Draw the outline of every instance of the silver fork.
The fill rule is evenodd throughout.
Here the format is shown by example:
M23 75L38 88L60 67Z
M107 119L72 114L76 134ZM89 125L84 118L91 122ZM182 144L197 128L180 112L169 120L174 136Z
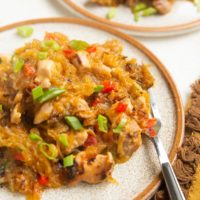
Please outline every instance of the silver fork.
M156 137L151 137L150 134L147 134L151 139L155 147L161 166L163 175L167 188L169 195L171 200L185 200L185 198L178 182L172 167L170 163L166 152L161 141L160 140L158 136L161 126L161 121L160 114L153 95L152 89L149 89L149 93L151 98L151 111L152 117L154 117L157 121L156 125L154 126L154 130L155 130L157 134Z

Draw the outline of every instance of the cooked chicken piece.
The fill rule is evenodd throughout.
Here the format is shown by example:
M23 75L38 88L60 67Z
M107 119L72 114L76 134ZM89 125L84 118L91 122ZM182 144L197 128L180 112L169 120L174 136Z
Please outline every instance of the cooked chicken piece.
M124 128L124 132L128 133L132 136L135 134L133 133L140 132L141 134L141 129L138 124L134 119L127 119L127 122L125 127Z
M106 66L107 65L97 63L93 63L95 64L92 64L92 71L95 75L99 77L103 77L108 79L112 77L111 74L111 68Z
M91 158L92 157L88 156L86 152L81 152L76 156L75 160L81 172L76 179L77 182L83 181L88 183L93 184L99 183L106 179L111 173L113 169L114 163L114 161L111 153L109 153L106 155L99 154L95 157Z
M83 99L79 98L73 98L71 102L73 106L75 106L77 110L77 111L90 110L88 103Z
M96 113L94 111L90 110L81 110L83 111L78 111L76 112L76 116L77 116L84 119L93 119L96 115Z
M17 103L11 113L11 123L15 124L19 124L21 121L21 114L22 116L21 111L21 104L19 103Z
M35 115L34 122L34 124L38 124L50 118L51 114L53 110L53 106L51 102L46 102L48 103L43 104L39 110Z
M42 88L50 88L51 84L50 80L47 78L45 78L41 83Z
M118 117L118 113L116 112L116 108L118 104L119 103L117 103L113 104L110 108L108 108L106 112L106 117L107 115L112 124L116 121Z
M73 57L71 61L73 64L74 65L78 68L80 69L83 68L83 69L85 68L89 68L91 67L90 62L88 58L88 53L84 51L78 51L76 55Z
M138 106L142 107L146 107L146 102L147 104L145 97L143 96L139 96L141 97L138 97L136 101Z
M111 68L110 68L103 64L102 65L96 64L94 63L92 66L92 72L97 75L100 76L108 78L111 78Z
M111 68L107 67L109 66L103 65L102 65L100 69L108 73L112 72L111 71Z
M72 110L73 114L84 119L91 118L93 118L95 115L94 111L91 110L88 104L84 99L78 98L74 98L71 100Z
M130 98L126 98L121 101L121 102L125 104L127 104L126 113L131 114L133 109L133 106L131 102Z
M149 96L147 96L148 98L145 97L145 93L144 92L143 96L141 96L136 99L135 98L135 102L138 108L139 106L140 110L141 111L142 111L146 113L149 113L150 112L149 101Z
M19 91L18 91L14 99L14 103L17 103L21 101L23 97L23 91L21 90Z
M53 75L53 71L55 67L55 63L51 60L42 60L38 62L37 75L35 79L37 81L41 83L41 87L45 88L49 88L51 85L51 84L50 80Z
M139 126L136 121L132 119L128 119L128 120L125 127L124 126L123 132L121 132L118 140L117 155L118 159L119 157L120 162L124 162L128 160L131 156L140 146L142 142L141 135L141 130Z
M76 148L83 145L87 139L88 135L88 131L90 130L84 130L79 132L78 132L74 135L74 139L72 149Z
M94 132L93 131L88 129L84 129L83 131L75 132L74 131L68 132L68 138L69 146L64 150L66 154L72 153L75 150L76 151L78 147L83 146L86 141L88 137L88 134L94 134Z
M96 122L96 117L94 116L95 117L91 118L84 119L83 124L85 126L95 126Z
M171 9L172 5L172 1L171 3L169 0L153 0L153 3L152 3L155 8L157 9L160 14L164 14L168 13Z

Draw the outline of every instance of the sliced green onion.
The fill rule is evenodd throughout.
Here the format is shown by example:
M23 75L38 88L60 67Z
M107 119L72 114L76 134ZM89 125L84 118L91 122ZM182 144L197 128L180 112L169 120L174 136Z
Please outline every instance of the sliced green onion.
M194 4L197 8L198 11L200 11L200 0L194 0Z
M143 10L147 8L147 5L144 3L139 3L135 6L131 8L133 9L131 9L134 16L134 21L137 22L139 21L139 13Z
M108 121L106 117L100 114L98 116L98 129L102 132L107 133L108 129L107 122L108 124Z
M0 104L0 111L3 111L3 106L4 105Z
M13 70L15 73L19 73L22 69L24 65L24 60L21 58L16 58L14 62L13 69Z
M38 134L34 133L30 133L29 136L30 139L34 141L42 141L43 140Z
M74 130L78 131L83 129L83 127L81 123L77 117L73 116L65 116L65 119L68 125L72 127Z
M71 40L69 43L70 47L73 49L78 51L79 50L86 50L89 46L89 44L87 42L79 40Z
M38 52L38 58L41 60L43 60L47 58L48 54L47 52Z
M42 49L46 51L50 48L51 48L56 51L60 50L61 48L61 47L56 41L52 40L45 40L41 42L41 45Z
M17 33L19 36L24 38L29 37L33 34L33 28L28 26L20 26L22 27L17 27Z
M60 134L59 136L59 140L61 144L65 147L69 146L68 145L68 139L67 134Z
M132 12L134 13L138 12L147 8L147 5L144 3L138 3L136 6L132 7Z
M39 149L44 156L50 160L52 160L56 159L56 158L58 155L58 153L55 145L54 144L50 144L43 142L42 141L39 145Z
M157 10L156 9L152 7L150 7L146 8L146 9L142 11L142 16L149 16L153 15L157 13Z
M106 18L110 20L111 19L112 19L116 16L117 12L117 9L115 7L111 7L113 8L110 8L109 12L107 13Z
M37 97L37 102L42 103L43 103L52 99L60 95L65 92L65 90L60 88L50 88L50 89L44 92L43 95L41 95L38 99Z
M98 85L94 87L94 92L97 93L101 91L103 88L104 90L104 85Z
M134 13L134 21L137 22L139 21L139 14L138 13Z
M35 100L44 95L44 92L42 87L40 86L38 86L32 90L32 95L34 100Z
M118 125L114 130L113 128L113 132L117 134L121 134L120 133L124 127L127 121L128 120L124 117L123 117Z
M58 43L54 43L52 47L53 50L57 51L61 49L60 45Z
M69 167L74 165L74 155L70 154L72 155L66 156L63 160L63 166L65 167Z

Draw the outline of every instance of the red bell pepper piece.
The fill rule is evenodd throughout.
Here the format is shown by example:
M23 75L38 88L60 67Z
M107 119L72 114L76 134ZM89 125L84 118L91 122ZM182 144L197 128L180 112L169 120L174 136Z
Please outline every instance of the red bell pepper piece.
M91 102L91 106L94 107L98 105L100 102L101 104L101 100L99 98L95 98L97 99L93 99L95 100Z
M28 77L32 77L36 75L36 71L34 67L33 67L31 63L26 63L24 66L23 71L24 75Z
M85 50L89 53L97 52L96 51L96 47L95 46L91 46L89 47Z
M46 186L48 183L49 182L47 177L45 176L39 176L38 181L41 186Z
M108 93L114 90L115 88L115 86L113 82L111 81L105 81L103 82L104 88L101 92L104 93Z
M45 39L48 40L57 40L57 38L55 34L53 33L46 33L45 35Z
M75 54L75 50L71 49L64 49L63 51L64 55L68 58L74 55Z
M152 137L156 137L157 133L154 129L150 128L149 131L150 136Z
M127 108L128 104L123 103L119 103L116 108L116 110L118 113L125 112Z
M86 141L85 140L84 146L85 146L88 147L86 146L96 145L97 144L97 140L95 136L90 134L89 133Z
M17 153L14 155L14 159L18 161L23 161L24 159L23 155L21 153Z
M155 118L150 118L152 119L148 119L146 126L146 128L151 128L155 126L157 121L156 120Z

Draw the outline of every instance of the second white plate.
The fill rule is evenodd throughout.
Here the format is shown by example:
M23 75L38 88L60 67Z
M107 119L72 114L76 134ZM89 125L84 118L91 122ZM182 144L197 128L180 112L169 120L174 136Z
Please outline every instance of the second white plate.
M76 14L82 17L88 18L111 26L117 28L126 32L133 35L153 37L165 36L181 34L186 33L190 31L193 31L200 28L200 12L198 12L196 7L194 6L192 2L179 0L175 2L171 11L171 12L165 15L146 17L140 18L139 22L135 22L133 18L133 14L131 12L130 8L123 6L119 6L117 10L117 14L115 18L111 20L106 19L105 17L110 8L97 5L88 4L88 0L62 0L66 6Z

